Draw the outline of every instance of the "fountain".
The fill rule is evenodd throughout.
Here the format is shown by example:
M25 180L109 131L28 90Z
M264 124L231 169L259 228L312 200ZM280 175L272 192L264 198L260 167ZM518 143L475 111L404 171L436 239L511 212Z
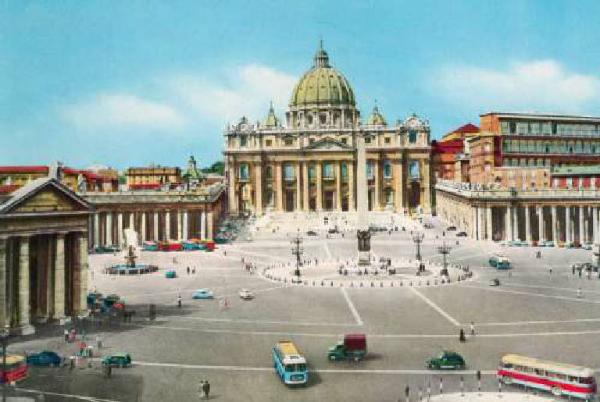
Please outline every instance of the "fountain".
M131 229L125 229L125 235L126 253L124 256L125 263L113 265L107 268L106 271L109 274L121 275L134 274L142 274L154 272L158 270L158 266L147 264L137 264L135 260L139 257L135 254L135 250L137 247L135 242L137 239L137 233Z

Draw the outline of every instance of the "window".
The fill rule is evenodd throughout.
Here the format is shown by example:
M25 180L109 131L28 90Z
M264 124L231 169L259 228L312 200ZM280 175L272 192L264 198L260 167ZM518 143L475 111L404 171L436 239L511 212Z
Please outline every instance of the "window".
M342 138L341 141L342 144L347 144L347 138Z
M385 137L384 142L386 144L390 144L391 142L391 141L390 137Z
M516 132L516 123L514 122L509 122L509 131L511 134L515 134Z
M366 144L370 144L371 142L371 137L365 137L365 142Z
M557 134L557 123L552 123L552 134Z
M288 138L284 139L284 144L285 146L289 146L293 145L294 140L291 138Z
M348 176L348 167L347 163L342 163L341 166L341 172L342 178L347 178Z
M324 179L328 179L329 180L334 179L334 167L333 163L326 163L324 164L323 165L323 175Z
M266 147L271 147L272 145L272 141L271 139L267 139L265 142Z
M325 125L327 122L327 116L326 114L322 114L318 117L320 117L320 123L321 125Z
M383 166L383 174L384 178L388 179L392 177L392 165L390 161L389 160L385 160Z
M308 123L310 125L314 124L313 123L313 117L310 113L307 117Z
M416 143L417 135L417 131L413 129L411 129L410 131L409 129L408 135L409 143Z
M239 176L240 180L244 180L245 181L249 179L249 167L248 165L244 163L245 164L240 164L239 169Z
M373 166L372 162L367 162L366 167L367 179L370 180L374 178L374 175Z
M314 138L310 138L309 141L310 145L311 144L315 142L315 139Z
M240 146L242 147L246 147L247 145L248 140L246 135L242 135L241 137L240 135Z
M272 179L273 176L272 172L272 168L271 166L267 166L266 169L266 178L268 179Z
M409 177L414 180L420 178L420 174L419 163L418 161L410 161L409 164Z
M283 168L284 178L284 180L289 181L291 181L295 179L294 171L294 167L290 164L285 164Z
M316 177L316 172L315 165L313 164L311 164L308 169L308 175L310 179L312 179Z

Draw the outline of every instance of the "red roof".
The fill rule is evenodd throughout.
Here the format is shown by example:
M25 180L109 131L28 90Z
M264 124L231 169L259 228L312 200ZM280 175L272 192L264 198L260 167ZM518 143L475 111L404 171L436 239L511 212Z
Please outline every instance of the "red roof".
M475 133L479 132L479 127L478 127L471 123L468 123L464 125L453 131L453 132L462 133Z
M0 194L10 194L22 186L14 184L12 185L0 185Z
M433 141L431 145L432 147L432 153L437 154L450 153L454 154L463 152L464 147L464 143L462 139L454 139L456 140L442 141Z
M150 190L159 189L161 185L158 183L147 183L143 184L130 184L129 187L130 190Z
M48 173L48 166L33 165L35 166L0 166L0 173Z

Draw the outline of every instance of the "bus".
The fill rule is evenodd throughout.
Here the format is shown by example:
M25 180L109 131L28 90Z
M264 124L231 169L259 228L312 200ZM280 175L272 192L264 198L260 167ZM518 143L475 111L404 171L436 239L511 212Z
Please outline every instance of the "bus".
M272 348L272 357L275 371L286 385L306 384L308 379L308 373L306 361L304 357L292 341L284 340L279 342Z
M556 396L570 396L586 400L590 400L594 398L596 391L596 384L593 370L588 368L568 364L546 361L514 354L509 354L502 357L496 376L506 384L518 384L550 392Z
M498 254L494 254L496 255L492 255L489 259L489 265L497 269L510 269L511 267L510 260L505 256Z
M13 383L17 381L21 380L27 377L28 372L28 368L25 356L20 355L16 355L6 354L6 365L5 370L2 363L3 361L3 356L0 356L0 377L0 384Z

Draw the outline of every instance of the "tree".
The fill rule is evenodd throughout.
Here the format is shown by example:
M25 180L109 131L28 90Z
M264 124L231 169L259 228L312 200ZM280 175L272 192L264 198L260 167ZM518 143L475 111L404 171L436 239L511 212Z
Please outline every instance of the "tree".
M222 161L218 161L213 163L210 167L204 168L202 170L203 173L215 173L221 175L225 174L224 173L224 162Z

